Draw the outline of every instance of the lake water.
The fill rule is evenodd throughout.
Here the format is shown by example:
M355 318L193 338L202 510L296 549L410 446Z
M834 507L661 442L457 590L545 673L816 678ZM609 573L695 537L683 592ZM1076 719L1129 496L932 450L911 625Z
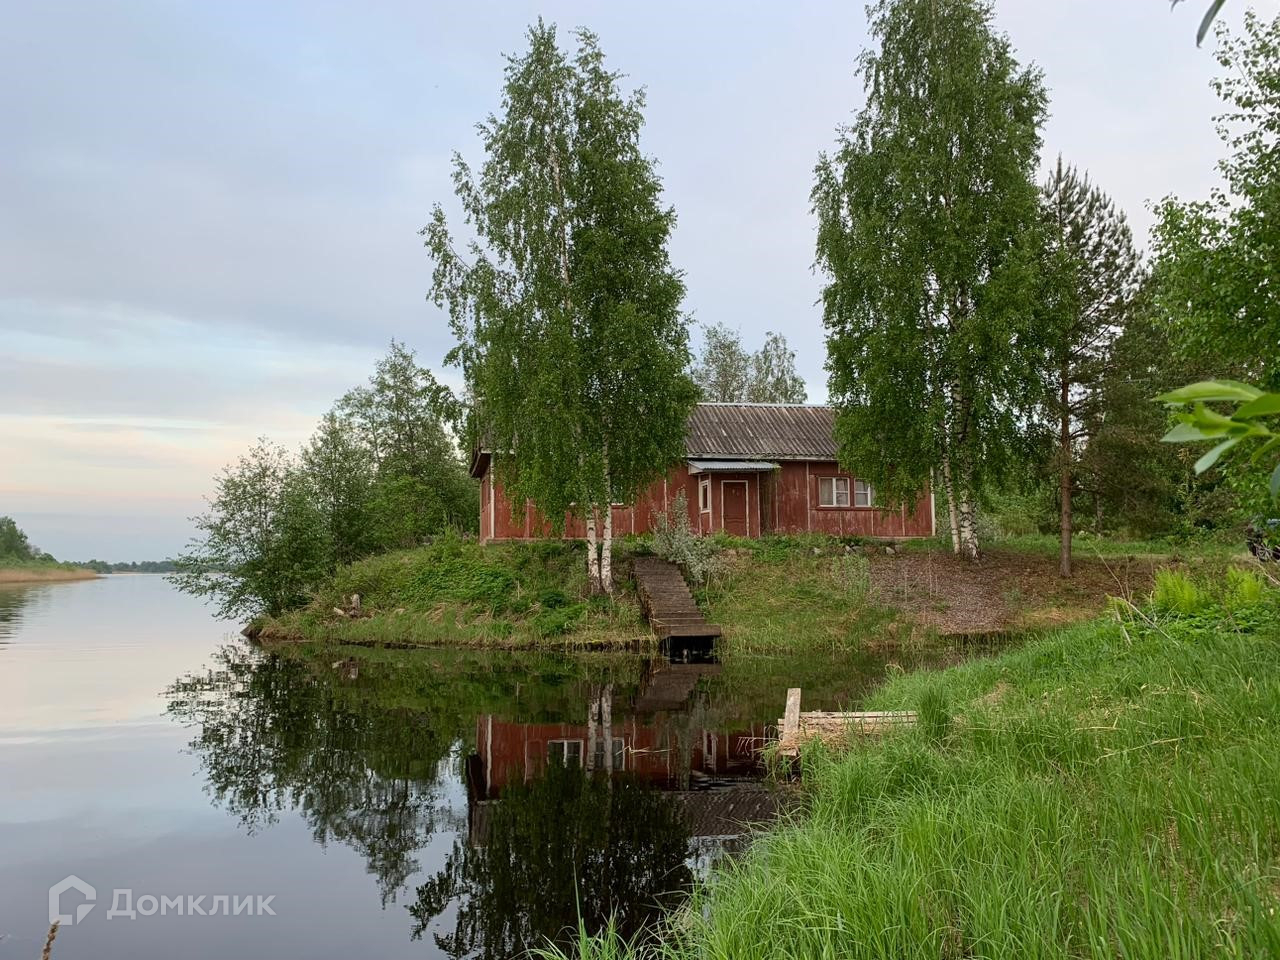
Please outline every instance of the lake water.
M114 576L93 581L0 588L0 960L38 958L48 925L50 888L72 875L94 888L94 898L70 888L60 898L59 912L70 916L92 902L81 920L61 927L53 953L56 960L170 957L509 957L561 933L581 915L590 926L612 913L628 928L637 928L673 903L709 862L740 845L745 823L765 823L789 798L761 781L757 751L782 708L787 686L803 686L806 710L854 706L894 665L879 657L728 659L722 664L684 664L633 656L520 654L453 651L273 654L254 649L198 601L177 592L158 576ZM223 896L232 913L206 916ZM151 915L109 915L130 905Z

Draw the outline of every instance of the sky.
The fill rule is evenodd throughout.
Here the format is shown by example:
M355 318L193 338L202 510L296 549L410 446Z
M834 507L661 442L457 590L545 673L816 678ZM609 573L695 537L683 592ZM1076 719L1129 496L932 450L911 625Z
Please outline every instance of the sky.
M726 323L754 348L769 330L787 335L814 402L825 399L824 353L809 197L815 160L864 101L854 61L868 40L861 3L417 3L233 2L10 0L0 44L0 513L14 516L35 543L62 559L132 560L174 556L183 546L217 472L260 436L299 446L334 399L367 377L393 337L454 386L458 373L440 368L451 339L442 314L426 300L431 268L417 234L437 201L457 220L449 175L454 151L480 163L475 124L499 106L504 53L520 52L526 27L539 16L566 29L586 25L598 34L610 65L648 93L643 149L655 159L678 218L670 255L687 276L686 308L695 323ZM1042 163L1063 157L1088 171L1128 214L1140 244L1146 246L1152 199L1203 197L1217 181L1213 56L1193 40L1206 0L1189 0L1171 12L1167 0L995 0L996 19L1022 60L1041 67L1052 99ZM1232 0L1222 19L1237 27L1245 4ZM1280 0L1264 0L1255 9L1274 17Z

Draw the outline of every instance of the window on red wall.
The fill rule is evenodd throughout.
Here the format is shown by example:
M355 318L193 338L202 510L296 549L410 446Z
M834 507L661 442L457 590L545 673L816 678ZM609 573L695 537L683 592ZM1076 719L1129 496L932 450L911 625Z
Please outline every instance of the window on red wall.
M850 500L849 479L845 477L818 477L819 493L819 506L824 507L850 507Z
M710 478L703 478L699 484L699 506L700 512L710 512L711 508L711 489Z
M854 505L858 507L870 507L874 506L874 491L870 483L862 480L856 480L854 492Z

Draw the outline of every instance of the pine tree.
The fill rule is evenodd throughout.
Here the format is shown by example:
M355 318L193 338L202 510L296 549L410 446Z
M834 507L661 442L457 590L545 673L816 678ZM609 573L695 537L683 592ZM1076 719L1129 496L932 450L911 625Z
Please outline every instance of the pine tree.
M568 57L557 45L555 29L540 22L529 31L529 51L508 61L502 112L480 125L486 156L477 178L460 157L455 160L456 190L475 238L464 255L457 253L443 212L438 205L423 233L434 264L433 300L447 309L458 344L449 360L462 366L475 407L472 421L494 453L494 471L517 504L528 499L559 530L567 513L586 520L589 578L596 589L611 591L611 502L630 500L682 457L685 426L697 394L686 372L689 365L687 321L679 310L685 288L666 251L676 214L661 203L661 181L640 147L643 94L621 92L618 75L607 70L595 35L579 30L577 52Z
M1073 500L1083 450L1097 433L1104 416L1104 378L1112 358L1112 348L1128 317L1139 279L1138 259L1124 214L1116 209L1114 202L1061 159L1042 189L1041 334L1046 338L1045 371L1047 406L1057 436L1056 455L1059 500L1060 574L1066 578L1072 572Z
M1038 70L1019 66L1007 39L993 29L989 4L975 0L881 0L871 8L871 31L880 46L860 59L868 100L852 126L842 131L834 155L820 157L812 199L819 223L817 261L829 280L823 294L830 393L838 409L836 432L843 462L874 483L884 502L912 502L939 467L957 553L978 557L974 507L985 486L1000 479L1019 451L1028 399L1024 385L1034 376L1036 348L1029 321L1034 303L1034 235L1038 214L1038 191L1034 176L1047 97Z

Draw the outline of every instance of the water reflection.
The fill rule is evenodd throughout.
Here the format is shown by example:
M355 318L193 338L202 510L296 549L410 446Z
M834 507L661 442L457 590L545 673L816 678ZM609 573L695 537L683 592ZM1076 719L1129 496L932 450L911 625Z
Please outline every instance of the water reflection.
M35 597L37 589L24 585L0 585L0 646L4 646L16 635L23 618L23 610Z
M417 901L410 906L414 939L422 937L442 915L454 908L452 931L432 933L433 942L450 956L513 957L550 940L562 940L580 919L590 929L599 929L611 916L628 935L640 929L686 888L690 878L688 829L681 803L632 774L602 770L591 772L556 759L531 780L509 787L501 800L472 804L468 835L457 840L438 875L417 888Z
M304 818L317 844L342 843L362 855L385 907L411 890L409 934L450 956L509 957L573 929L579 916L593 929L613 915L627 933L637 930L687 887L691 871L749 828L776 815L778 795L758 783L765 725L726 720L712 708L707 683L720 677L720 665L645 661L638 658L584 658L436 653L424 657L375 653L334 661L315 655L265 655L240 645L221 651L213 667L175 682L169 690L169 713L195 729L191 743L212 797L250 832L261 831L289 810Z

